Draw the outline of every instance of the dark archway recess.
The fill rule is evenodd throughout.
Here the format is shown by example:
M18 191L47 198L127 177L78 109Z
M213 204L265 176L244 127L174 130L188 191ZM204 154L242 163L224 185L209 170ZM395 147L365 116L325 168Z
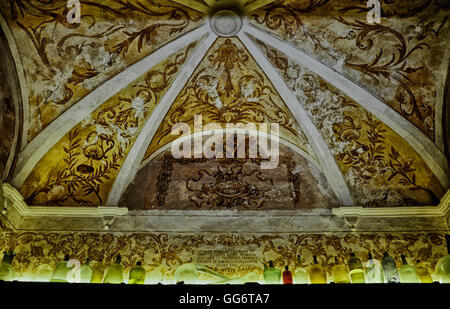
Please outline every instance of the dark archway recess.
M260 169L260 160L248 158L212 159L175 159L169 151L161 153L141 168L124 194L119 204L132 210L149 210L153 209L168 210L286 210L322 208L331 208L339 206L337 198L323 174L309 161L285 145L280 145L280 154L278 168L264 170Z
M2 134L0 136L0 177L2 181L7 182L11 180L14 168L16 164L18 155L20 149L22 134L23 115L19 81L15 64L5 35L0 27L0 117L0 126ZM18 130L15 133L16 122L19 122Z

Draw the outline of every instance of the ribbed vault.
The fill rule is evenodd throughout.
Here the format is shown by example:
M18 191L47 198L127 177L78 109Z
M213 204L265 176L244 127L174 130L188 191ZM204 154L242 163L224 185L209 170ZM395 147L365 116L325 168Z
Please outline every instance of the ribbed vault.
M202 115L203 123L278 123L282 145L283 165L278 173L261 176L262 187L267 184L264 179L272 177L286 198L285 205L312 208L359 205L369 207L417 205L437 205L449 186L444 115L446 108L445 84L448 72L449 8L445 1L415 1L383 2L382 24L369 24L366 19L367 8L355 0L261 1L167 0L144 1L126 0L82 1L81 24L69 24L65 18L67 11L64 1L41 2L32 0L1 3L1 24L19 79L22 114L14 116L21 136L18 151L7 157L11 163L0 165L30 206L129 206L132 202L136 209L150 209L148 197L160 184L162 192L175 192L192 179L197 184L205 171L218 177L205 186L219 191L221 181L252 194L246 184L256 180L242 180L242 166L252 162L177 162L163 159L175 137L169 134L175 123L185 122L193 129L194 115ZM212 19L214 13L225 9L234 11L239 24L230 19ZM183 209L199 207L188 193L179 197ZM162 184L161 176L169 165L181 168ZM158 199L156 207L174 209L173 195L169 205ZM227 169L234 166L239 175L219 177ZM137 187L140 183L155 184L147 193ZM206 208L223 207L211 202ZM4 125L12 119L0 118ZM146 205L134 205L139 201Z

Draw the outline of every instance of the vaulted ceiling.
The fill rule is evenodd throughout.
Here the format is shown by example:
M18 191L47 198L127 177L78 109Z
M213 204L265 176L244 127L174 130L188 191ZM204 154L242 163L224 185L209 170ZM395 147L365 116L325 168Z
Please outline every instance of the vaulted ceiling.
M380 24L369 24L366 18L368 10L363 1L351 0L218 1L214 0L121 0L81 1L81 24L67 23L66 1L10 0L1 3L2 51L0 98L4 103L0 112L0 122L4 132L0 139L0 164L4 180L17 188L30 206L78 206L119 205L134 209L218 209L225 208L264 209L329 208L341 205L359 205L369 207L419 205L436 205L449 187L446 110L449 98L445 96L449 57L449 2L442 0L381 1L382 19ZM169 133L175 124L185 122L193 129L195 115L202 115L203 123L278 123L280 128L280 166L275 170L258 171L256 160L177 160L169 155L170 144L177 138ZM225 8L237 13L230 23L216 24L211 15Z

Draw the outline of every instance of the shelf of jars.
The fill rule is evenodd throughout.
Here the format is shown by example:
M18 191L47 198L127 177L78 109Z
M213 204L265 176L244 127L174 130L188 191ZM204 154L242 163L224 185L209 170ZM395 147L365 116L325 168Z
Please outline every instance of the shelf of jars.
M88 257L83 263L67 255L52 269L47 264L37 268L36 273L26 278L17 278L12 263L15 255L14 251L4 251L2 261L0 265L0 281L24 281L70 283L115 284L155 284L159 283L166 284L243 284L251 282L262 284L321 284L334 283L338 284L415 283L450 283L450 235L446 235L447 247L448 254L440 259L434 269L430 269L424 261L416 260L414 264L408 263L405 255L401 255L402 264L396 264L395 259L385 252L381 260L375 259L369 251L367 258L364 262L351 251L346 262L335 256L335 265L327 269L323 267L316 256L313 256L313 265L304 265L301 256L297 256L297 267L291 270L287 265L282 269L275 267L272 260L268 264L262 263L263 269L262 278L257 272L251 272L236 278L229 277L197 263L186 263L176 269L174 278L171 282L163 281L161 275L156 273L147 273L141 261L137 262L128 273L125 273L121 255L117 255L114 262L108 267L101 261L92 261Z

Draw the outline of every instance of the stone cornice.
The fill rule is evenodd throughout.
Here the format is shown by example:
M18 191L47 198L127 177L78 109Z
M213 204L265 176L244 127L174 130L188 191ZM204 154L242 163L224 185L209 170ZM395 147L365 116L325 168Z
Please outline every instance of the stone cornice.
M2 185L3 197L3 203L2 214L13 230L92 231L108 230L118 232L251 232L257 233L270 232L282 233L313 232L330 233L341 232L396 232L407 231L448 232L449 228L446 218L450 209L450 192L446 194L438 206L365 208L361 207L320 208L312 209L256 211L238 210L211 210L207 211L193 210L158 210L130 211L126 208L120 207L64 207L28 206L21 195L14 187L6 183Z
M97 207L64 207L28 206L19 192L14 187L4 182L2 185L4 200L4 207L2 211L3 213L13 206L19 214L24 217L99 217L122 216L128 213L128 208L118 207L99 206Z
M358 207L342 207L336 208L332 210L333 214L339 217L349 217L353 216L362 217L426 217L445 216L449 212L450 208L450 191L449 189L442 199L438 206L416 206L412 207L410 206L370 208Z

